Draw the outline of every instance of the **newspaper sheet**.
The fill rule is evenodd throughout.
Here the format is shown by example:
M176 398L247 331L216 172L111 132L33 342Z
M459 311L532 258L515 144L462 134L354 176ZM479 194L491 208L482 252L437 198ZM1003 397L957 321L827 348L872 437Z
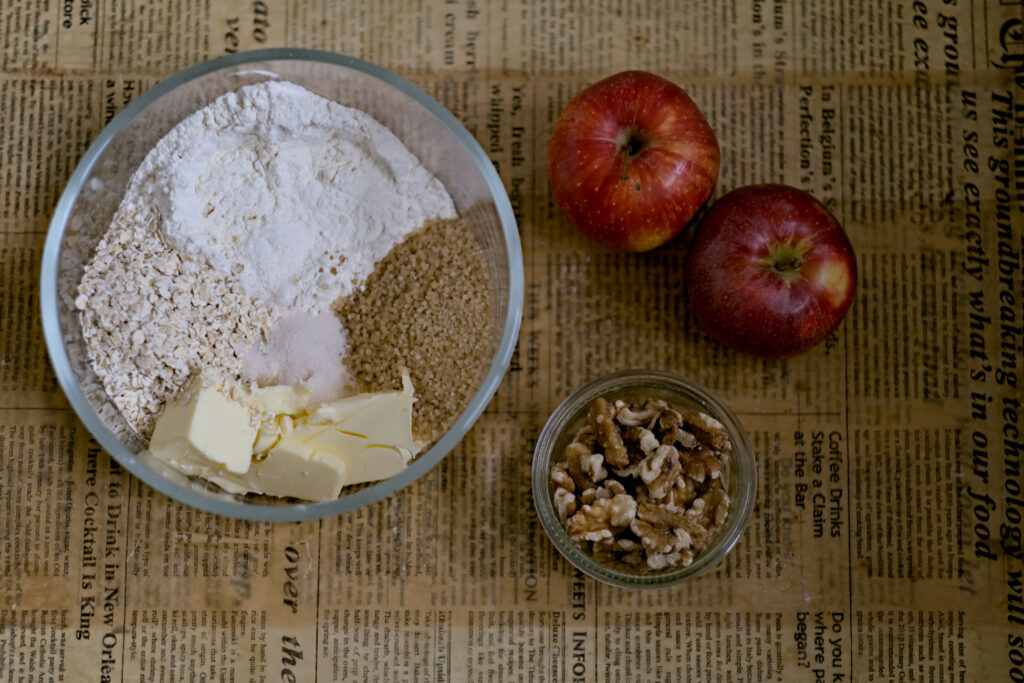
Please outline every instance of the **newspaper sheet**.
M407 0L372 3L296 0L124 2L7 0L0 7L0 497L0 679L10 681L144 680L611 681L1024 681L1024 563L1021 552L1024 322L1024 27L1020 0L686 2ZM41 250L53 208L76 163L106 123L134 97L177 70L223 54L269 46L302 46L350 54L395 71L437 98L475 135L500 173L519 221L526 275L525 313L518 348L498 394L464 442L430 474L393 497L342 517L288 524L246 522L204 514L162 496L129 475L92 441L59 390L42 342L38 289ZM717 194L750 182L780 181L808 189L837 213L857 248L859 291L844 325L820 346L796 359L769 363L733 353L702 335L683 297L684 238L639 256L612 252L583 239L551 200L545 164L547 140L562 108L581 87L626 67L652 70L681 84L701 106L719 137L724 156ZM754 445L759 467L758 507L739 545L714 573L677 588L647 592L616 590L574 572L549 544L532 509L529 476L533 445L548 414L573 388L608 371L641 366L679 371L721 394L738 413Z

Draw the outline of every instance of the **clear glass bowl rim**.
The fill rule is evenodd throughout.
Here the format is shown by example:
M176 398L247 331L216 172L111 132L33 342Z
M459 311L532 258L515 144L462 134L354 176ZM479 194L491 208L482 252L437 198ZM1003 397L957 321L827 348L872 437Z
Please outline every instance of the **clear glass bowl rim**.
M709 389L683 376L666 371L642 369L627 369L597 378L575 390L556 407L542 429L535 447L531 470L532 495L540 522L552 544L566 560L589 576L609 585L625 588L661 588L703 575L719 564L737 543L748 524L755 505L757 478L756 462L747 436L734 412ZM733 465L730 477L739 477L725 528L705 550L687 567L664 572L646 574L615 569L599 562L570 539L555 512L549 487L549 475L553 450L563 430L580 410L598 397L622 390L655 386L676 393L693 402L725 425L733 445Z
M237 53L202 62L166 78L133 100L107 124L83 156L66 185L49 224L40 269L40 309L45 342L57 380L79 418L101 446L127 470L157 491L198 509L229 517L258 521L300 521L338 515L378 501L406 487L435 466L460 442L482 413L499 386L509 366L521 324L524 284L521 244L516 219L502 181L480 144L448 110L416 85L381 67L348 55L308 49L272 48ZM57 281L60 247L72 209L92 169L113 139L138 115L159 98L186 83L220 70L236 68L249 64L278 61L305 61L327 63L360 72L395 88L425 108L452 132L472 159L487 184L501 224L509 267L508 279L509 299L502 337L484 381L456 422L430 449L418 456L406 470L391 478L332 501L286 505L263 505L210 497L165 478L137 458L102 422L78 385L63 343L63 332L58 320Z

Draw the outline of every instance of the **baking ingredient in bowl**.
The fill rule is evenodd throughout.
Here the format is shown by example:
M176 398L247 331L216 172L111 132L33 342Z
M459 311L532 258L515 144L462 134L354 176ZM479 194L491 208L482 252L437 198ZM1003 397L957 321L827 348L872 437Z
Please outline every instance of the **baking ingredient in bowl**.
M168 462L179 464L179 469L190 474L201 468L221 468L234 473L248 472L252 456L252 445L256 442L258 432L250 407L237 400L233 400L232 393L222 380L214 382L209 375L196 377L192 387L167 406L158 419L149 446L152 452Z
M344 486L388 478L405 469L417 450L411 428L414 391L407 373L403 377L403 390L355 395L318 405L310 403L310 391L300 385L253 388L205 372L158 417L149 450L162 461L184 474L206 478L232 493L254 493L316 501L335 499Z
M454 217L454 205L444 188L390 131L363 112L328 101L292 83L265 82L228 93L183 120L156 144L133 175L111 225L84 270L75 302L93 369L129 426L146 440L164 403L184 391L197 372L215 369L230 378L287 384L298 380L296 364L283 357L275 340L286 336L296 314L320 319L313 325L323 332L334 322L330 304L360 287L377 262L399 241L431 219ZM328 362L307 363L311 375L300 378L325 399L348 380ZM317 337L317 358L342 358L347 350L343 333ZM249 376L242 357L247 355L257 376Z
M724 426L707 413L675 409L662 399L612 403L600 397L589 407L586 425L580 428L564 451L565 460L556 464L550 473L554 507L570 538L591 552L596 560L616 568L656 571L688 566L715 538L728 519L730 500L726 491L727 470L724 463L732 447Z
M284 316L271 327L266 336L253 346L237 350L243 362L245 377L262 385L302 383L311 393L311 401L316 402L330 400L344 394L351 383L344 361L344 356L348 347L346 331L337 317L329 312L314 315L306 312L293 312Z
M219 272L235 274L248 294L283 309L322 312L336 299L353 291L396 243L430 219L455 217L454 204L443 186L389 130L362 111L334 103L290 82L263 82L226 94L182 121L155 146L134 177L124 203L156 207L164 219L160 230L165 240L180 251L201 256Z
M379 264L362 289L335 305L348 334L349 351L345 362L356 381L367 391L381 391L396 385L398 368L407 367L421 399L414 406L414 432L424 442L433 441L446 431L466 405L480 382L493 349L494 312L493 307L494 286L483 251L467 224L471 215L453 220L433 222L398 245Z
M156 229L162 218L151 209L130 207L118 211L108 232L100 241L82 276L75 304L78 309L83 338L93 369L109 397L131 428L146 440L151 434L155 418L167 400L187 387L197 369L206 368L234 377L241 376L242 364L235 349L256 344L271 326L272 316L266 305L248 295L234 278L214 272L200 258L176 251L161 240Z

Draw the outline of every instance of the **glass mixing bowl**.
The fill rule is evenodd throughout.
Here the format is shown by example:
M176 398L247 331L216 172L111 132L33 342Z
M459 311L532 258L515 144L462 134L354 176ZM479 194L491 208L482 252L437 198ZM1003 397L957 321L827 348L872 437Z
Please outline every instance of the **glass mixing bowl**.
M199 509L236 518L272 521L296 521L345 513L391 495L432 469L459 443L489 403L507 370L520 328L523 296L523 268L520 241L513 211L499 175L478 143L450 112L416 86L380 67L348 56L308 50L270 49L230 55L202 63L166 79L134 100L108 124L80 161L58 203L50 225L42 259L40 293L45 340L57 378L77 415L102 447L133 474L162 493ZM153 457L115 408L89 364L74 304L75 291L84 267L108 226L121 200L129 178L153 145L180 121L224 93L267 80L288 80L328 99L363 110L389 128L445 185L460 215L466 218L485 254L494 282L492 333L489 367L471 400L446 433L398 475L374 484L343 491L339 499L320 503L297 503L265 497L235 497L204 481L190 479Z
M542 526L556 549L574 566L590 576L612 586L627 588L660 588L695 578L713 569L737 543L749 521L755 505L757 469L750 443L737 417L727 405L705 388L690 380L671 373L651 370L626 370L602 377L579 388L565 399L552 413L538 438L532 464L532 492L535 508ZM601 562L570 538L555 509L551 479L552 468L564 459L563 453L580 427L586 423L589 407L600 396L612 403L618 398L628 402L650 398L663 399L675 408L701 411L715 418L725 426L732 448L723 464L726 487L730 500L728 519L710 543L688 566L660 571L621 569Z

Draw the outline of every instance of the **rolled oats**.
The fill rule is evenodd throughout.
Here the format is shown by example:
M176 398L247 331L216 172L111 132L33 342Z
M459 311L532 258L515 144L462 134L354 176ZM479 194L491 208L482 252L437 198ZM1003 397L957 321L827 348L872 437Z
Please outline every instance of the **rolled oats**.
M245 294L238 282L219 275L196 257L181 254L164 243L159 235L159 216L155 211L142 214L119 212L85 268L74 303L78 311L83 337L94 369L108 396L140 438L149 439L156 417L168 399L184 389L195 372L205 368L218 369L228 377L239 378L241 369L240 351L257 342L268 329L274 317L265 305Z

